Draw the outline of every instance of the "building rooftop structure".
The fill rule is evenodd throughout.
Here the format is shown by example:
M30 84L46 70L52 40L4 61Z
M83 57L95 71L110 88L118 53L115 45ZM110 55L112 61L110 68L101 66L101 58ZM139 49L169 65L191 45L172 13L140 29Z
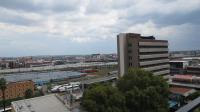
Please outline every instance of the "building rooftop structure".
M169 89L171 93L180 95L186 97L195 92L196 92L196 90L182 87L170 87L170 89Z
M28 99L16 101L12 102L12 107L14 111L15 112L70 112L67 108L55 95L56 94L50 94L52 95L48 95L40 97L39 97Z

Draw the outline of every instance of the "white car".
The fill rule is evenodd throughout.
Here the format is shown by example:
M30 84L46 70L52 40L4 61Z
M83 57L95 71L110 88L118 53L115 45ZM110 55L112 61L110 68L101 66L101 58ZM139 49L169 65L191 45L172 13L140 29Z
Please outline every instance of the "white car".
M56 86L54 86L51 90L51 92L57 92L60 87L62 86L60 85Z

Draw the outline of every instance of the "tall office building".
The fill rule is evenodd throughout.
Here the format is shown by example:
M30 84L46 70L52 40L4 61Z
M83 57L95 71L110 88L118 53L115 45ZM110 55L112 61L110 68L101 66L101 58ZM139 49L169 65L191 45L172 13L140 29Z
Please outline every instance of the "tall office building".
M164 40L157 40L152 36L145 37L140 35L141 34L129 33L120 33L117 37L118 56L119 72L120 77L127 73L129 67L138 68L142 68L148 71L150 71L155 75L165 75L169 74L169 67L170 69L169 62L168 45L168 41Z

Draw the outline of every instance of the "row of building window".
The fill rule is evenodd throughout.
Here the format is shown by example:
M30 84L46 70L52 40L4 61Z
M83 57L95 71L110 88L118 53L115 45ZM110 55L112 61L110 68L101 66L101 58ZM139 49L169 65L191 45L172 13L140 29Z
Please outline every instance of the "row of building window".
M133 64L131 63L129 63L129 67L132 67Z
M132 44L130 43L128 43L128 47L132 47Z

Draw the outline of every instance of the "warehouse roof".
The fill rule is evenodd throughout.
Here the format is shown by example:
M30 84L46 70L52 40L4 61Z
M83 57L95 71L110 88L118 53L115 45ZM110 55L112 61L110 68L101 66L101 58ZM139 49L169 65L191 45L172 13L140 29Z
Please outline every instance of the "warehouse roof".
M33 98L29 99L21 100L12 102L12 106L15 112L69 112L69 111L65 105L59 100L57 98L53 93L52 95L48 95L40 97Z
M191 89L182 87L170 87L170 89L169 89L171 93L178 94L186 97L191 94L197 91L193 90L195 89Z

